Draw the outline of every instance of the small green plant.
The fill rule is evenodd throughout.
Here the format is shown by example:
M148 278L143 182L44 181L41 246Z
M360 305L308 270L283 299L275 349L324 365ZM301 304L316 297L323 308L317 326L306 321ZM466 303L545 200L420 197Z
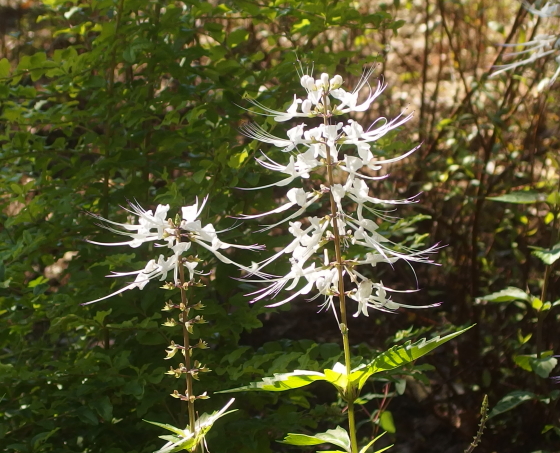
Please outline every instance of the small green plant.
M490 413L489 419L511 410L523 403L530 401L536 401L554 408L560 398L560 390L548 388L545 380L549 378L558 364L554 351L546 348L543 335L545 320L552 310L560 306L560 300L550 300L551 291L550 283L554 267L560 256L560 179L551 181L539 190L524 189L489 198L494 201L520 205L539 206L543 209L533 211L544 218L544 223L549 225L549 247L533 247L531 255L537 258L544 267L542 278L537 283L541 293L535 296L530 290L511 286L480 298L491 303L502 304L514 304L521 315L515 319L529 320L533 327L533 332L523 332L521 324L518 329L516 350L512 357L513 363L523 370L534 375L535 388L514 390L506 395L498 402ZM553 416L551 422L543 428L543 432L553 431L560 436L560 426L555 424ZM550 158L556 168L560 169L560 162L551 153Z

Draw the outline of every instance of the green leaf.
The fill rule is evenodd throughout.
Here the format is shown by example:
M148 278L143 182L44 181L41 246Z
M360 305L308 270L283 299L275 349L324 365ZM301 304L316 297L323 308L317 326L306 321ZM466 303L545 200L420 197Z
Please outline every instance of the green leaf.
M542 378L548 378L553 369L557 366L558 360L551 356L549 357L542 357L539 359L536 358L531 361L531 366L533 370L536 374Z
M90 407L94 408L101 418L106 421L111 421L113 417L113 406L109 400L108 396L101 396L103 397L94 398L89 402Z
M343 392L347 389L348 385L348 378L346 372L345 365L337 362L333 368L333 369L324 369L325 379L332 384L338 389Z
M300 434L289 433L284 439L283 441L279 441L279 443L290 444L288 445L306 446L317 445L325 443L322 439L312 436Z
M530 362L532 357L529 355L517 355L513 357L515 363L523 369L530 372L533 371Z
M98 417L95 414L92 410L85 406L84 406L77 408L76 413L78 417L82 422L93 425L98 425L99 423Z
M23 194L23 190L22 186L18 184L13 183L9 185L11 186L10 187L14 193L18 195L22 195Z
M3 59L0 59L0 78L5 78L9 77L10 73L10 65L9 61L5 58L1 58Z
M60 426L50 431L44 432L37 435L32 438L31 442L36 450L40 451L39 446L47 440L58 431L60 430Z
M543 303L540 299L536 297L532 297L531 300L531 307L537 311L541 311L541 308L542 310L544 304Z
M231 156L228 162L228 164L231 168L235 169L239 169L242 165L244 161L248 158L248 152L246 151L242 151Z
M396 428L394 424L394 420L391 412L389 411L383 411L381 414L379 421L380 426L386 431L390 433L394 433L396 432Z
M495 201L512 203L519 204L529 204L534 203L540 201L545 201L547 195L532 191L517 191L495 197L487 197L487 199Z
M552 192L547 196L546 201L549 205L554 206L560 204L560 192Z
M136 58L135 49L131 46L125 49L122 54L124 60L130 64L134 63L134 62Z
M98 311L95 315L93 319L98 323L101 325L103 325L104 320L112 311L112 309L110 309L106 311Z
M536 395L530 392L519 390L511 392L499 401L489 414L489 418L491 418L502 413L506 412L523 403L527 401L533 400L537 399Z
M523 300L529 303L529 295L524 291L514 286L508 286L507 288L497 292L498 293L493 293L486 296L480 297L480 299L485 300L489 302L510 302L514 300Z
M518 288L514 287L509 287L502 290L480 298L481 299L491 302L508 302L512 301L517 300L529 301L530 297L526 292Z
M560 242L556 244L549 250L540 249L542 250L535 250L531 253L540 259L547 265L551 265L555 262L560 258Z
M229 47L233 48L237 46L242 42L247 40L249 36L249 32L247 30L243 29L237 29L232 32L228 35L226 39L226 43Z
M371 362L364 367L353 371L350 376L350 381L360 389L361 389L369 377L374 374L383 371L388 371L409 363L428 353L437 347L455 338L474 326L470 327L442 337L438 336L430 340L422 339L413 344L410 341L400 346L396 346L382 353Z
M193 181L197 184L200 184L203 180L206 175L207 171L206 169L201 169L193 174L192 177Z
M303 370L295 370L294 372L288 373L274 374L274 377L265 377L259 382L253 382L246 386L228 390L221 391L215 393L228 393L244 391L271 391L275 392L288 390L303 387L316 381L327 380L325 374L318 372Z
M183 430L170 425L144 420L149 423L175 433L178 436L158 436L161 438L169 442L154 453L170 453L183 450L194 451L203 440L206 434L212 427L216 420L226 415L235 411L235 410L225 412L234 401L233 397L222 409L211 414L202 414L196 422L194 434L187 428Z
M147 420L142 420L144 421L151 424L167 430L172 432L180 436L184 436L187 431L188 433L188 430L183 430L172 425L155 422Z
M300 434L288 434L284 440L279 442L284 444L304 446L317 445L324 443L330 443L340 447L349 452L351 451L350 438L347 432L344 428L337 426L337 428L332 430L328 430L324 433L321 433L311 436Z

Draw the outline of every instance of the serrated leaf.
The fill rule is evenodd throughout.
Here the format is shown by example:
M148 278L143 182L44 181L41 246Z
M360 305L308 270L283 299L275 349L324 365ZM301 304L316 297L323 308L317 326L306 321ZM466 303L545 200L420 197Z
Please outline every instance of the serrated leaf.
M491 302L508 302L512 301L517 300L529 301L529 295L524 291L518 288L514 287L508 287L502 290L480 298L481 299Z
M283 391L303 387L316 381L327 380L325 375L323 373L304 370L295 370L294 372L288 373L274 374L274 377L265 377L259 382L253 382L246 386L228 390L221 391L215 393L228 393L244 391Z
M173 425L165 424L160 423L147 420L142 420L144 421L151 424L167 430L173 432L178 435L182 437L183 437L188 430L183 430L179 428L174 427Z
M300 434L289 433L281 443L292 445L301 445L305 446L314 445L318 445L324 443L330 443L340 447L349 453L351 450L351 445L350 438L347 432L344 428L337 426L337 428L311 436Z
M513 391L500 400L492 410L489 415L489 418L491 418L502 413L506 412L523 403L527 401L533 400L537 399L536 395L531 392L525 391Z
M487 197L487 199L494 201L505 202L519 204L529 204L534 203L538 201L545 201L547 195L532 191L517 191L495 197Z
M196 440L193 436L189 438L181 438L183 439L173 441L173 440L170 441L160 449L153 453L173 453L184 450L193 451L196 446Z
M413 344L410 341L400 346L395 346L379 355L371 362L362 368L352 372L350 376L350 381L360 389L361 389L369 377L374 374L383 371L388 371L409 363L428 353L437 347L455 338L474 326L470 327L442 337L438 336L430 340L422 339Z
M182 430L171 425L143 420L149 423L158 426L175 433L179 437L173 436L160 436L163 440L168 440L168 443L154 453L171 453L183 450L194 451L203 440L206 434L212 427L216 420L236 410L225 412L234 401L233 397L222 409L211 414L203 414L196 420L194 433L188 429Z

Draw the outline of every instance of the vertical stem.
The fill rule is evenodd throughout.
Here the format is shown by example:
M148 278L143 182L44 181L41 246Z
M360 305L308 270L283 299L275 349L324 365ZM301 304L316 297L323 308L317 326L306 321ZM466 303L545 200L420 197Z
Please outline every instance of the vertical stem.
M332 191L329 191L333 228L336 263L339 278L338 285L340 314L341 318L340 329L343 341L344 357L347 375L351 375L351 356L347 323L347 317L345 299L345 290L343 276L343 263L341 249L341 243L338 226L338 212ZM349 431L351 442L351 453L358 453L355 422L354 405L355 395L347 392L346 396L348 405L347 416L348 414ZM327 159L327 187L331 188L334 183L333 172L332 167L333 165L328 144L324 143ZM327 100L327 94L323 93L323 99L324 113L323 117L325 127L329 124L329 116Z
M547 312L539 310L537 317L536 334L536 354L538 359L541 359L541 354L543 350L543 323L546 316ZM548 288L548 283L550 275L551 265L546 265L541 294L541 301L543 305L546 301L547 292Z
M185 361L185 366L187 370L186 377L186 395L189 399L187 400L189 419L189 430L194 433L195 429L195 417L193 385L193 378L191 372L191 363L189 338L189 334L187 326L188 314L189 310L186 292L184 288L185 281L183 264L179 262L179 270L181 289L180 287L182 307L181 320L183 331L183 343L184 348L183 352Z
M537 358L541 358L541 354L544 348L543 341L543 327L544 321L549 311L539 311L537 319L536 334L536 348ZM555 203L552 211L554 215L554 219L552 225L552 230L549 245L549 249L551 249L557 241L560 233L558 227L558 218L560 211L558 204ZM548 286L553 264L555 263L545 266L545 273L543 279L543 283L540 300L544 304L547 298ZM557 192L560 193L560 175L559 173L558 185L556 188Z

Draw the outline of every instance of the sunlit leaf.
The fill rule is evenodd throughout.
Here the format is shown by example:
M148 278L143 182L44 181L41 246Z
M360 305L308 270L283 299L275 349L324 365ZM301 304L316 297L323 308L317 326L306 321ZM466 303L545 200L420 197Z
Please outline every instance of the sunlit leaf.
M394 433L397 431L396 430L393 417L391 412L389 411L383 411L381 414L379 421L380 426L386 431L390 433Z
M510 193L499 196L493 197L487 197L488 200L503 202L519 204L529 204L537 202L546 200L546 196L547 195L532 191L516 191Z
M283 391L303 387L316 381L327 380L326 376L322 373L304 370L295 370L294 372L288 373L274 374L274 377L265 377L259 382L253 382L246 386L215 393L226 393L257 390L258 391Z
M473 326L467 328L443 337L438 336L430 340L422 339L413 344L408 342L400 346L395 346L381 354L363 368L357 370L352 372L349 379L359 389L361 389L369 377L374 374L383 371L388 371L410 363L428 353L437 347L449 341L465 332Z
M542 249L533 251L532 254L542 260L545 264L550 265L557 261L560 257L560 242L556 244L549 250Z
M299 434L288 434L284 440L279 443L304 446L317 445L324 443L330 443L340 447L349 453L351 450L351 443L350 438L347 432L344 428L338 426L334 429L328 430L324 433L321 433L311 436Z
M529 301L530 297L526 292L518 288L514 287L509 287L502 290L480 298L481 299L486 300L490 302L508 302L516 300Z

